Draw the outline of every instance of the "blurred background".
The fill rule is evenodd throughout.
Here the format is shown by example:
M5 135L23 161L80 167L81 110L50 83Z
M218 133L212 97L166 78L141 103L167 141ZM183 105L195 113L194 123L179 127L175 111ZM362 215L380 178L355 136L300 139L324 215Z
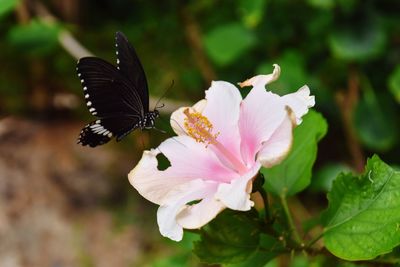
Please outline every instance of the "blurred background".
M328 134L320 144L311 187L301 194L296 204L306 206L309 218L326 207L325 193L334 177L342 170L362 171L366 158L375 153L392 166L400 166L400 2L395 0L254 0L222 1L200 0L196 1L60 0L0 0L0 266L53 266L204 266L189 252L196 235L186 234L182 243L175 243L160 236L156 222L156 206L141 198L128 182L127 174L140 159L143 149L154 147L172 134L168 125L169 113L179 105L193 103L202 98L212 79L236 83L258 74L271 73L273 63L278 63L282 70L281 78L269 88L279 94L291 93L307 83L316 97L316 108L329 122ZM115 63L114 35L117 30L123 31L137 51L147 75L152 99L156 100L174 83L173 87L167 92L158 126L168 133L136 131L119 143L113 142L93 149L77 145L76 140L82 127L93 119L85 105L81 86L75 70L78 57L92 54ZM309 266L309 262L299 257L291 266ZM268 266L280 266L279 259Z

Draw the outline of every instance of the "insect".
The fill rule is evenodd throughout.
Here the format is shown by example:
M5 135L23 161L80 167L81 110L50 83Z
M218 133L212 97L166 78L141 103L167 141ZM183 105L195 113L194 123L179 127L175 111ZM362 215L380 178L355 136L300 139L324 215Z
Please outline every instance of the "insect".
M152 111L149 111L149 97L147 80L141 63L133 47L122 32L116 32L116 44L117 66L115 66L102 59L95 57L85 57L80 59L77 64L77 73L82 85L86 104L91 114L98 118L87 125L81 130L78 140L78 144L85 146L95 147L106 143L115 137L117 142L128 134L136 129L153 129L155 126L155 119L159 117L159 113L156 108Z

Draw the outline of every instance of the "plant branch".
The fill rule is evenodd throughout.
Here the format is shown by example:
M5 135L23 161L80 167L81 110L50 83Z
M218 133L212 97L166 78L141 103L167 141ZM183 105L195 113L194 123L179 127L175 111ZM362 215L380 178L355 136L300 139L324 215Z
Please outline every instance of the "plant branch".
M359 76L354 66L350 66L348 81L348 87L346 92L339 92L336 96L336 100L340 108L346 140L355 170L358 172L362 172L364 168L365 161L362 149L357 137L355 131L353 124L353 117L354 109L358 101L359 89Z
M68 31L68 30L64 29L59 32L58 39L60 44L73 58L78 59L87 56L92 56L94 55L87 49ZM46 23L53 24L57 23L57 18L52 15L48 10L41 2L37 1L33 1L31 7L40 20ZM176 110L180 107L185 106L190 106L190 103L168 99L164 99L163 102L166 106L158 111L164 114L169 114ZM154 106L154 104L158 101L158 97L150 96L150 106Z
M294 239L298 244L301 248L303 246L303 242L296 228L292 217L287 203L287 198L286 200L285 194L282 193L280 196L281 203L282 205L286 216L289 224L289 228L292 235L293 235Z
M216 75L214 70L205 53L203 48L200 28L197 22L194 17L191 13L185 6L180 9L180 14L183 22L186 38L195 60L203 77L206 81L208 83L216 79Z

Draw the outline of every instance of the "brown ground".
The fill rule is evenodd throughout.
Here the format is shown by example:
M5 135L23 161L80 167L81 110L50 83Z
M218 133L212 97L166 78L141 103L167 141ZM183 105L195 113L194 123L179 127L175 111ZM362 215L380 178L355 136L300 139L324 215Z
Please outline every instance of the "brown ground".
M117 228L111 209L106 209L102 203L117 194L125 194L121 191L131 191L132 195L137 195L136 191L130 187L126 175L134 165L140 155L129 156L123 155L110 144L95 149L85 148L75 144L77 135L83 125L65 122L61 124L27 121L14 118L0 119L0 267L24 266L35 267L52 266L56 267L73 266L137 266L139 255L148 245L143 244L143 240L149 239L145 230L139 230L132 224L126 224L122 227ZM136 196L143 207L132 213L132 217L141 217L151 205L145 203ZM155 225L155 215L152 219L151 223Z

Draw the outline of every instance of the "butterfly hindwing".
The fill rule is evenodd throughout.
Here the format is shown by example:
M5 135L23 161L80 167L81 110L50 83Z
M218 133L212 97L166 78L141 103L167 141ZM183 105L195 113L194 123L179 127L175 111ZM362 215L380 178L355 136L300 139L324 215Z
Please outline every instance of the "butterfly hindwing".
M103 119L99 119L88 124L83 128L78 139L78 143L84 145L88 145L92 147L106 143L112 139L110 138L116 137L116 140L119 141L125 136L132 131L139 127L139 118L126 116L122 116L117 118L112 117Z
M117 62L119 71L132 82L133 88L139 95L145 112L149 112L149 103L148 86L147 81L144 70L140 61L133 46L129 42L123 33L117 31L116 36Z

